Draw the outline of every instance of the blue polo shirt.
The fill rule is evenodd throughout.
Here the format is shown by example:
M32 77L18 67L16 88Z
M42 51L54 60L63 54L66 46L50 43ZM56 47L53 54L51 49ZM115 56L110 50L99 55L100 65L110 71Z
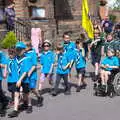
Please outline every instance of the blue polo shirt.
M7 64L7 61L6 56L4 52L0 51L0 64L5 64L3 65ZM0 80L4 79L3 78L3 68L0 68Z
M101 64L105 65L114 66L120 66L118 57L114 56L112 57L108 57L108 56L104 58L101 62ZM113 69L111 68L107 68L104 70L110 71Z
M31 68L31 66L30 57L25 57L25 56L21 58L17 57L16 59L18 64L18 67L19 79L25 71L27 74ZM29 83L29 79L27 75L22 81L24 83Z
M74 60L74 56L76 47L75 43L70 41L70 42L66 44L64 42L64 52L68 54L69 54L69 59L70 61Z
M75 65L76 69L83 68L87 67L86 66L86 64L85 57L81 54L84 53L85 55L85 50L83 49L79 49L81 50L76 49L75 52Z
M40 63L42 67L41 69L41 73L47 74L51 72L50 71L52 64L54 64L55 60L55 56L54 52L50 51L46 52L43 51L41 54L40 59Z
M25 53L25 56L30 58L30 63L32 69L33 66L37 66L37 55L34 49L30 50ZM37 80L37 69L35 69L31 75L30 78L31 79Z
M64 68L69 62L68 58L67 60L68 56L67 53L60 53L62 54L58 54L57 65L56 73L59 74L67 74L71 71L70 70L69 68L65 69Z
M10 59L9 57L8 59L7 67L8 71L7 82L12 83L16 83L17 82L19 77L18 70L18 65L16 59L17 58Z

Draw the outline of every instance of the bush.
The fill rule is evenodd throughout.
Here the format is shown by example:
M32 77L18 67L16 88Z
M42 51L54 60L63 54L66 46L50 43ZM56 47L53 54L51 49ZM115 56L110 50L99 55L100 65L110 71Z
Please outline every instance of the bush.
M10 48L14 46L15 46L15 45L17 41L17 39L15 33L11 31L12 32L8 32L4 38L1 43L1 47L5 49Z
M110 20L114 23L116 20L116 16L112 14L109 15Z

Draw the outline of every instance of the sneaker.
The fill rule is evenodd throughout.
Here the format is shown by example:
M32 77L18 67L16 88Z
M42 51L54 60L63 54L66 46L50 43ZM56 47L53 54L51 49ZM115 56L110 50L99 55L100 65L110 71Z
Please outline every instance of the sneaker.
M44 98L41 96L39 97L38 98L38 107L42 107L43 106L43 102Z
M33 112L32 106L28 106L28 109L27 107L26 113L28 113L28 114Z
M76 90L76 92L80 92L81 89L79 85Z
M57 96L57 92L53 90L51 93L52 96Z
M67 90L63 93L66 95L71 95L71 91L69 90Z
M10 113L8 115L9 118L18 117L19 112L14 110L15 111L13 111Z
M8 108L10 108L14 106L14 101L10 101L8 105Z
M28 104L24 103L25 104L21 104L19 107L19 110L22 111L26 110L27 108L28 110Z

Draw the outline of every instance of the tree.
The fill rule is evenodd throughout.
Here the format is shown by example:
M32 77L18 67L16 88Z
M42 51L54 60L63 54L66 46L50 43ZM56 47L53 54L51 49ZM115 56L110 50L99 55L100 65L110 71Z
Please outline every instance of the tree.
M116 1L113 6L113 9L116 10L120 10L120 0L116 0Z

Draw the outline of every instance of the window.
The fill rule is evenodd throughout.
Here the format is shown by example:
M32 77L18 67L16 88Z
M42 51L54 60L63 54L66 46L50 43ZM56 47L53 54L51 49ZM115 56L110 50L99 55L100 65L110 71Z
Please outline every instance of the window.
M30 17L33 19L42 19L46 17L45 14L45 9L40 7L36 7L30 6Z

